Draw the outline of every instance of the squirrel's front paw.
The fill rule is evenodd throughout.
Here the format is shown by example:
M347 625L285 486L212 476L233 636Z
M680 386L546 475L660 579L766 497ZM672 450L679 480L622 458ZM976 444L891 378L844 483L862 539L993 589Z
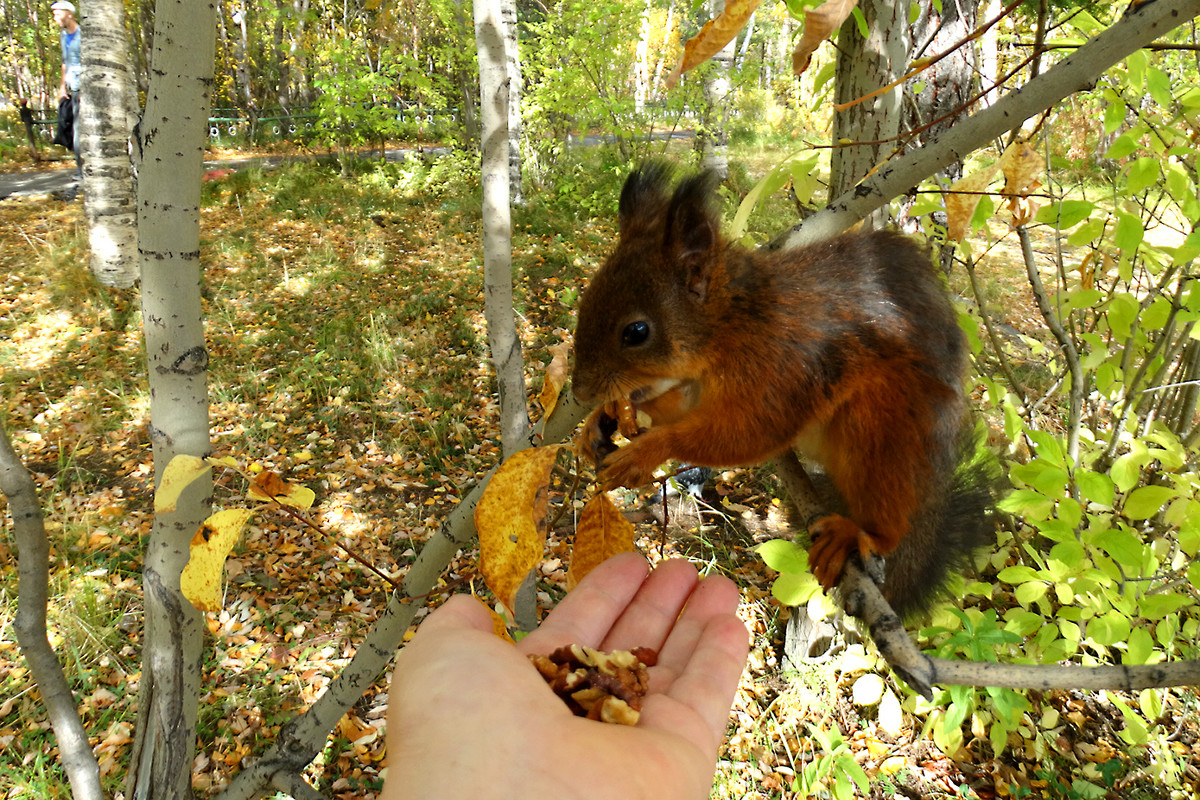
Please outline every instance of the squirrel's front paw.
M603 489L607 490L623 486L634 488L654 481L654 470L658 465L658 461L648 467L639 455L639 449L635 443L618 448L605 457L603 468L598 475L598 479Z
M618 419L606 413L605 408L602 406L591 413L585 422L578 440L577 452L599 466L603 463L607 457L618 449L612 439L618 428Z

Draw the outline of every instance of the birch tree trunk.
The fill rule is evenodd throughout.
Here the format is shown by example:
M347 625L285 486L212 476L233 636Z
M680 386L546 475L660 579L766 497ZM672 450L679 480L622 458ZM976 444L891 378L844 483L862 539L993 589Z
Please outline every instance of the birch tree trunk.
M705 121L697 140L703 168L712 171L723 180L728 175L728 141L727 124L731 86L730 74L736 52L736 36L711 58L712 64L704 82L705 110ZM709 18L715 18L725 10L725 0L709 0Z
M908 3L897 0L864 0L858 4L868 23L868 36L863 38L854 17L847 19L839 32L835 98L839 105L854 100L894 81L905 70L909 49ZM898 88L834 114L833 142L844 143L833 151L831 162L830 199L841 196L864 177L894 149L901 119L902 93ZM869 219L870 226L880 228L886 221L886 212Z
M497 375L500 406L500 429L503 454L507 456L520 449L529 429L521 347L516 328L512 294L509 147L509 82L507 67L505 22L502 15L502 0L477 0L473 6L480 75L482 130L483 237L485 284L485 314L490 348Z
M199 227L200 186L215 55L216 7L214 1L162 0L156 6L150 89L136 141L139 164L139 211L141 288L151 403L150 431L157 484L171 458L179 453L203 457L210 452L207 387L208 356L202 327ZM204 628L202 615L180 593L179 576L188 559L190 540L211 511L211 475L193 483L181 497L176 512L157 514L148 540L143 575L145 630L137 730L129 761L128 796L140 800L191 798L190 779L194 756Z
M501 0L500 8L504 26L503 30L505 41L505 71L507 79L507 90L509 197L510 205L524 206L522 171L522 159L521 140L523 128L521 113L522 76L519 53L516 0Z
M85 44L82 49L83 76L81 82L80 123L80 144L83 168L83 201L88 231L91 271L102 285L122 289L133 287L137 277L137 229L134 182L129 150L130 138L136 118L137 100L130 63L130 48L125 29L123 0L89 0L86 9Z

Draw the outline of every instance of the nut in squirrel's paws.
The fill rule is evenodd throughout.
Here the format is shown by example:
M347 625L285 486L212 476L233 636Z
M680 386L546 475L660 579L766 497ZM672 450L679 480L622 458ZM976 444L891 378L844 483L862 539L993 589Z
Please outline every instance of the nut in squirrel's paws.
M882 583L882 575L875 575L882 561L881 555L872 536L851 519L837 514L831 514L817 520L808 528L813 541L808 554L810 569L824 589L831 590L837 585L847 560L853 552L857 551L865 568L869 569L877 583Z

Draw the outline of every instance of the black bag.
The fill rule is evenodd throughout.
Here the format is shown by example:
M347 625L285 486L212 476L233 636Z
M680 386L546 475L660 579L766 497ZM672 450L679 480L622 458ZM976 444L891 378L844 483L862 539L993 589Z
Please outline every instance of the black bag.
M74 150L74 112L71 97L66 97L59 100L57 113L55 135L51 143L65 147L69 150Z

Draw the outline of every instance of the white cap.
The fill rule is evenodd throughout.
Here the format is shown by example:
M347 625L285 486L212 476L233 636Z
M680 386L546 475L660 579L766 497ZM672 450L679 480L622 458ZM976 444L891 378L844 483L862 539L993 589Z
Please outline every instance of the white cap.
M51 6L51 10L65 10L70 12L74 15L76 13L76 9L75 5L67 0L56 0Z

